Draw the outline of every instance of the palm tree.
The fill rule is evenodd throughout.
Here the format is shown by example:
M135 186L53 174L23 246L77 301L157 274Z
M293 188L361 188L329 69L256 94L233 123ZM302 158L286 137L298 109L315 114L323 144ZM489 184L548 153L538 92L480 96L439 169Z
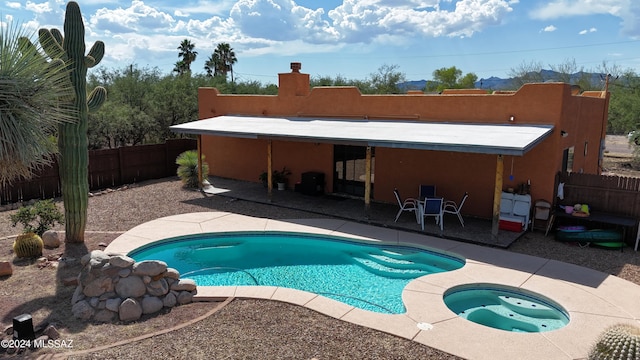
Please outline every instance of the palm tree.
M181 75L189 71L188 67L187 66L184 61L180 60L175 63L173 71L179 75Z
M222 75L226 76L228 72L231 72L231 82L234 82L233 70L233 66L237 61L235 53L228 43L219 43L210 58L211 63L214 65L214 75Z
M74 111L59 104L61 97L69 97L73 92L69 78L69 72L62 61L46 61L40 47L31 41L33 34L22 31L18 25L4 27L0 27L0 184L8 184L20 176L30 177L34 171L51 162L53 153L58 152L53 136L59 123L72 122L74 118Z
M206 76L210 77L213 76L214 70L215 72L215 67L214 58L213 54L206 60L204 68L206 72Z
M191 41L185 38L177 49L180 51L178 56L182 58L181 62L182 61L184 65L184 69L188 72L190 72L190 67L191 63L195 61L198 53L195 50L194 52L195 44L191 43Z

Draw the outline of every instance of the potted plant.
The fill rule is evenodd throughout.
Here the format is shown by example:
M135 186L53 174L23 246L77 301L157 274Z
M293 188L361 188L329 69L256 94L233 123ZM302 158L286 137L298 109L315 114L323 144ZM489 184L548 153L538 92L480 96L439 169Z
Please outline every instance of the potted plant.
M265 188L268 187L268 173L265 171L264 171L259 175L259 179L263 184L263 185Z
M273 171L273 182L278 185L277 186L278 190L285 190L287 185L288 180L288 176L291 175L291 171L285 167L280 171L276 170Z
M15 239L13 246L16 256L26 258L42 256L43 242L41 237L44 232L52 228L55 223L64 224L64 216L51 199L35 202L32 206L22 207L15 214L9 215L13 228L19 223L23 226L24 232Z

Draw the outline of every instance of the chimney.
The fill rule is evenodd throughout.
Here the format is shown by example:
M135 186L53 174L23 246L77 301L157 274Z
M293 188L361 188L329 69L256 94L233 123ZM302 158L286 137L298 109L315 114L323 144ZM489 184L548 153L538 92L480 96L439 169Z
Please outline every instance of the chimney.
M309 74L299 73L302 66L300 62L290 62L291 73L278 73L279 81L279 85L278 96L307 96L310 92L310 78Z

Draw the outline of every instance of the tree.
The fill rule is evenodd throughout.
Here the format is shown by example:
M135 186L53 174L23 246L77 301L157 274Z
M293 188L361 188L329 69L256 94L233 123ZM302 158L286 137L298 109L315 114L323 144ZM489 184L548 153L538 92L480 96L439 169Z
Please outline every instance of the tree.
M51 162L51 154L58 151L52 138L58 124L73 121L75 113L73 109L59 106L60 96L69 96L72 92L71 84L68 80L69 73L63 61L46 62L40 48L34 45L31 40L33 34L22 31L18 25L7 25L6 27L0 26L0 185L10 183L19 176L30 177L35 170Z
M398 86L399 83L406 81L405 74L398 71L399 65L389 65L385 64L378 68L378 72L370 74L370 80L373 93L380 94L398 94L402 92Z
M234 83L233 66L237 61L235 53L228 43L219 43L213 53L205 64L205 69L210 77L212 71L214 76L223 76L226 78L228 72L231 72L231 82Z
M206 76L210 77L214 76L216 65L215 66L216 61L215 54L213 54L206 60L204 68L206 72Z
M527 83L536 83L544 81L542 74L543 66L541 62L532 61L528 62L523 62L516 68L512 68L508 74L512 79L512 84L514 89L518 89L523 85Z
M587 72L583 67L579 67L574 59L566 59L565 62L557 65L549 65L550 70L544 70L542 63L533 61L528 63L524 62L516 68L512 69L509 73L512 79L512 85L515 90L523 85L529 83L539 83L547 81L562 82L573 85L577 85L583 90L589 90L597 88L597 84L592 83L592 73Z
M183 59L176 63L176 68L175 66L174 71L180 74L186 73L191 71L190 67L191 63L195 61L197 56L198 52L194 51L195 46L189 39L184 39L180 45L177 49L180 50L178 56Z
M456 89L475 88L475 83L477 80L477 76L473 73L469 73L462 77L462 71L454 66L449 68L441 68L433 71L433 77L434 81L428 84L426 88L427 91L436 91L440 92L446 89Z
M628 70L623 74L614 82L609 85L609 89L611 93L609 108L609 131L616 133L627 133L630 131L640 129L640 77L632 70Z

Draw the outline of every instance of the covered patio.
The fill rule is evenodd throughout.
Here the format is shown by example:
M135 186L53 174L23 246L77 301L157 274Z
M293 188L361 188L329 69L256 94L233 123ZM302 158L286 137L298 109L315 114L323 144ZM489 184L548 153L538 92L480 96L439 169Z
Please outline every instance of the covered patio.
M398 222L393 222L399 207L395 204L372 202L368 217L362 210L362 199L343 197L332 195L311 196L292 191L274 191L270 199L263 185L258 183L215 177L208 177L212 186L205 188L204 195L209 196L218 196L227 198L231 201L245 201L265 204L280 207L305 211L324 216L394 229L426 234L463 242L501 248L507 248L525 233L523 232L499 231L497 238L493 237L491 232L492 224L491 220L464 216L465 224L463 228L455 215L445 214L444 219L444 231L440 233L440 228L430 219L425 224L424 233L417 223L413 214L406 212L399 217Z
M202 154L202 135L210 135L235 138L262 139L267 140L265 155L268 178L267 182L266 201L274 201L271 176L273 168L272 141L284 140L304 142L354 145L365 146L367 150L364 201L364 210L349 210L354 214L362 214L363 219L371 220L376 218L371 200L372 171L371 154L373 147L393 148L496 155L495 180L493 190L492 216L489 231L475 232L474 238L480 233L485 234L490 238L483 242L489 244L499 244L503 242L507 247L512 241L501 241L501 238L513 238L513 234L499 230L500 199L503 188L503 155L522 156L544 140L553 132L554 127L550 125L502 125L478 123L462 123L410 121L394 119L368 120L338 119L331 118L235 116L225 115L172 126L171 131L178 133L197 135L199 155ZM445 237L464 239L460 236L452 236L455 228L450 226L441 235ZM474 230L471 222L466 230ZM395 222L384 226L396 226ZM266 196L263 188L261 196Z

